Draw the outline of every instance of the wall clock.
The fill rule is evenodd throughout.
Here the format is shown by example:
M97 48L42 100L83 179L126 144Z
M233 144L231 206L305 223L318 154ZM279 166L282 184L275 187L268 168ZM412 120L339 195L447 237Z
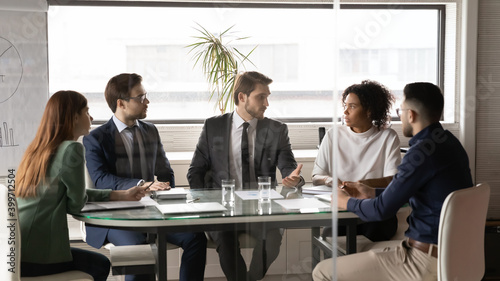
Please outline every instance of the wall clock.
M0 36L0 104L6 101L12 97L17 91L20 85L23 75L23 65L20 54L17 49L10 41L5 38Z

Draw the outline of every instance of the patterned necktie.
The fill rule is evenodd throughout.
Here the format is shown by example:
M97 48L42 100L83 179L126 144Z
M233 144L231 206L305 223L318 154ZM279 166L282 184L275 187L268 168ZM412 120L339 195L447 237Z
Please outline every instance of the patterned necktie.
M133 139L133 150L132 171L132 177L135 178L143 178L142 174L141 165L141 158L139 144L137 134L140 134L138 126L134 126L131 128L129 128L132 133Z

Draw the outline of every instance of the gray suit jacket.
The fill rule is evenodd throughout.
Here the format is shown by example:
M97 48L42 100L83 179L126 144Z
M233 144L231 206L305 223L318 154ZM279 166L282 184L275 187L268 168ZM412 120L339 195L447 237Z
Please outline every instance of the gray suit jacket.
M221 188L221 180L230 178L229 156L231 128L233 112L222 115L210 118L206 120L188 171L187 177L191 188ZM288 129L286 124L272 119L265 118L258 121L256 132L254 165L256 177L263 176L270 176L274 188L276 185L276 168L278 167L283 177L288 176L297 166L291 147L288 135ZM250 184L256 187L256 183Z

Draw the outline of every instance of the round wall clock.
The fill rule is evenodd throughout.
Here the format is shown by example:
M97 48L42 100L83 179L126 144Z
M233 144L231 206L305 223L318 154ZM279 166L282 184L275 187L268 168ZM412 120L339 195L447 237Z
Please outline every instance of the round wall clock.
M17 91L21 82L23 75L23 64L19 53L15 46L8 40L0 36L0 104L6 101L14 95Z

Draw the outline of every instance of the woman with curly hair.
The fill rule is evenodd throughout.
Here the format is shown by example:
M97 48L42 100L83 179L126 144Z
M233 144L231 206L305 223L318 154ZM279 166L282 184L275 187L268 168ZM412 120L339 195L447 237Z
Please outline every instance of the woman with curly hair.
M343 118L345 126L338 126L338 152L335 159L338 182L340 186L345 182L361 182L371 186L384 187L391 181L393 175L397 174L397 168L401 161L400 142L396 132L388 126L390 118L390 108L395 99L389 90L381 84L374 81L366 80L358 84L351 85L342 93L342 102L344 107ZM332 148L333 130L329 129L320 146L312 174L313 185L325 185L332 186ZM394 217L386 221L362 224L358 226L358 232L373 241L381 241L390 239L395 233L397 229L397 219ZM330 236L325 231L322 236ZM339 235L344 231L340 228Z

